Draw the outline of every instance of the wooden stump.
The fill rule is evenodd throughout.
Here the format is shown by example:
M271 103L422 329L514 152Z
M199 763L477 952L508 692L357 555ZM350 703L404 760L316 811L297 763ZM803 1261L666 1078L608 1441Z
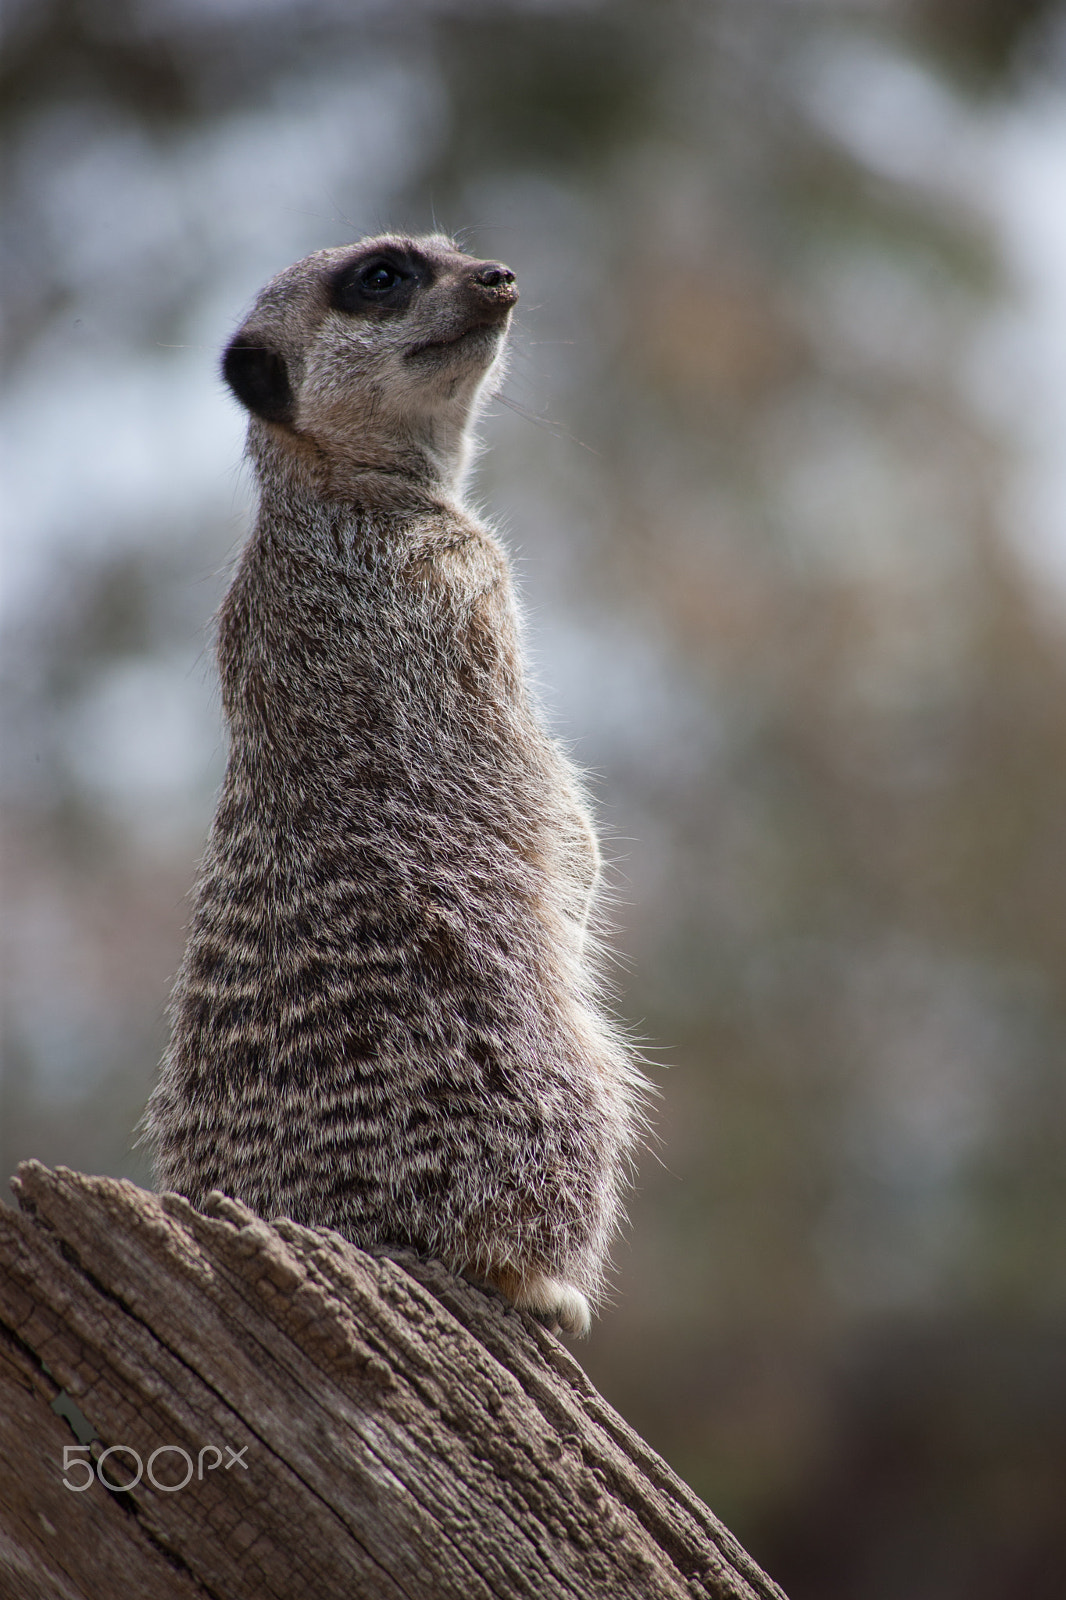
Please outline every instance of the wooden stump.
M524 1314L409 1252L362 1253L331 1232L264 1220L220 1195L200 1213L176 1195L155 1196L127 1183L27 1163L15 1183L21 1212L0 1208L0 1592L17 1600L305 1600L487 1600L491 1597L659 1597L784 1598L713 1515L602 1399L562 1343Z

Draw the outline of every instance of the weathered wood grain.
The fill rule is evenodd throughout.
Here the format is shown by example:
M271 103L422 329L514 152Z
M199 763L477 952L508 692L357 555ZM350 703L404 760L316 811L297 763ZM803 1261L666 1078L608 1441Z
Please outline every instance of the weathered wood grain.
M555 1336L499 1299L406 1252L363 1253L327 1231L264 1221L220 1195L199 1213L178 1197L151 1195L127 1183L28 1164L15 1184L21 1211L0 1210L0 1591L22 1600L92 1600L121 1595L167 1600L366 1596L382 1600L522 1600L526 1597L759 1600L782 1595L716 1519L609 1407ZM135 1488L119 1493L96 1480L82 1493L64 1486L64 1448L76 1446L73 1430L51 1407L63 1390L98 1434L91 1455L119 1446L99 1469L119 1485L162 1448Z

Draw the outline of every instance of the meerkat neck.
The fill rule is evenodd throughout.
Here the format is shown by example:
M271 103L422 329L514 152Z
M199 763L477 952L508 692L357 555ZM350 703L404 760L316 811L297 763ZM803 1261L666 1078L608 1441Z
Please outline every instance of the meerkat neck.
M282 501L293 506L302 500L319 507L324 502L361 506L374 511L404 510L459 503L470 450L464 439L456 456L449 460L416 445L381 450L375 440L364 454L354 444L349 452L326 451L310 436L253 419L248 436L248 456L255 470L264 502Z

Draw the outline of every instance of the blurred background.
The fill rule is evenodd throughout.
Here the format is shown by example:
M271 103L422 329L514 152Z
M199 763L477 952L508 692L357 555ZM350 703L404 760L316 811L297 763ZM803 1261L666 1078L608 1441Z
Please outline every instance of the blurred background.
M209 621L249 522L242 418L217 379L217 352L266 278L307 252L383 228L461 230L471 249L512 263L523 285L510 375L486 419L478 491L514 549L547 717L592 774L612 865L619 1009L644 1039L663 1098L618 1262L618 1297L579 1356L605 1394L716 1510L795 1600L1053 1600L1066 1591L1066 6L1043 0L450 0L8 0L4 67L7 531L2 605L6 999L0 1150L5 1177L23 1157L149 1180L132 1132L152 1080L195 867L225 759Z

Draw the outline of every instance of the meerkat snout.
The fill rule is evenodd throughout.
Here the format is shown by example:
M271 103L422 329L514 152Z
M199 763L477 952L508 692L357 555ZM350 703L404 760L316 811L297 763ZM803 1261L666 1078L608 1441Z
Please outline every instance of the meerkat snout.
M505 329L511 312L519 297L514 272L500 263L476 263L467 269L454 294L454 303L448 310L449 329L439 337L418 342L408 352L409 357L416 358L426 353L455 347L469 335ZM470 352L476 360L477 346L471 345ZM483 349L492 350L491 341Z

